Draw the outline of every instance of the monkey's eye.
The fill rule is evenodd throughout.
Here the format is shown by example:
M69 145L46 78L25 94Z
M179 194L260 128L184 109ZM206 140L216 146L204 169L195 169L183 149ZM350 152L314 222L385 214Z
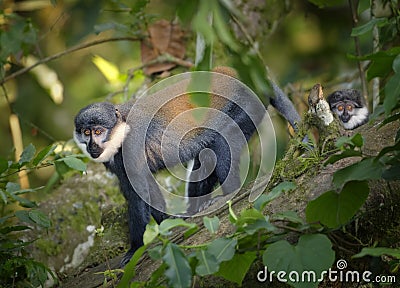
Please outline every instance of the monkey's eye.
M346 108L346 110L351 111L353 110L353 106L351 105L347 105Z
M338 105L337 108L338 111L343 111L344 110L344 106L342 105Z
M89 136L91 133L90 129L84 129L83 133L85 134L83 135Z
M98 135L102 134L102 130L100 129L96 129L95 132L96 135Z

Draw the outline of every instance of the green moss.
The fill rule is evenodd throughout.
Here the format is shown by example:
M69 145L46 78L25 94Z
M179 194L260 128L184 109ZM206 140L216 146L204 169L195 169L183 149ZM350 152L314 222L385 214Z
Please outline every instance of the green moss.
M40 238L42 239L37 239L35 242L36 247L42 251L47 255L50 256L54 256L61 252L62 248L59 244L53 241L46 239Z

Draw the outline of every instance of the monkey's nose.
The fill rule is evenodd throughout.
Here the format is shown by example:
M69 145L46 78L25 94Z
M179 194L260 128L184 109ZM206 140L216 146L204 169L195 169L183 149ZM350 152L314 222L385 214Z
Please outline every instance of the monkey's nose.
M351 116L349 115L343 115L342 114L341 119L344 123L346 123L350 120Z

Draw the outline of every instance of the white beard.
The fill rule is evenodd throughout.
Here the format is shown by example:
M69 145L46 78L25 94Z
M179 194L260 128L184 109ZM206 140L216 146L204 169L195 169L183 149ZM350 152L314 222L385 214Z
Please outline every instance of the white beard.
M356 128L366 123L368 120L369 113L367 108L365 107L361 108L356 108L355 112L347 123L342 122L343 126L346 130L351 130Z

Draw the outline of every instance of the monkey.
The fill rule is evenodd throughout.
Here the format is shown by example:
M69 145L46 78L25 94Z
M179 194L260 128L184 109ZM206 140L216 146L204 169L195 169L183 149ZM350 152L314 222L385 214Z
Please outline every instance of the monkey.
M207 112L200 125L189 111L195 107L189 96L185 94L187 82L183 81L171 85L155 95L146 95L140 98L134 103L130 102L119 105L104 102L91 104L79 111L75 118L74 140L82 151L94 161L101 162L118 178L121 191L128 204L128 215L130 247L121 261L121 266L125 266L138 248L143 245L143 235L151 214L158 223L167 217L165 210L165 202L151 174L175 164L193 162L187 188L189 198L209 195L218 182L225 196L240 188L239 163L241 150L256 130L257 125L261 122L266 112L258 97L252 95L247 86L238 84L224 85L225 77L231 78L231 72L223 70L214 70L210 86L222 86L218 88L231 96L225 98L212 92L209 94L211 112ZM276 84L271 83L274 96L271 103L288 121L296 130L301 118L292 103ZM193 200L187 209L195 213L199 208L199 203ZM150 111L162 98L167 99L156 112ZM180 95L171 99L168 94ZM163 137L167 145L161 146ZM134 175L131 182L129 175ZM173 143L180 139L179 144ZM151 206L147 203L157 203Z
M368 121L369 115L368 109L364 98L358 90L352 89L342 89L334 92L327 97L327 100L329 104L331 111L338 116L340 122L346 130L352 130L364 124Z

